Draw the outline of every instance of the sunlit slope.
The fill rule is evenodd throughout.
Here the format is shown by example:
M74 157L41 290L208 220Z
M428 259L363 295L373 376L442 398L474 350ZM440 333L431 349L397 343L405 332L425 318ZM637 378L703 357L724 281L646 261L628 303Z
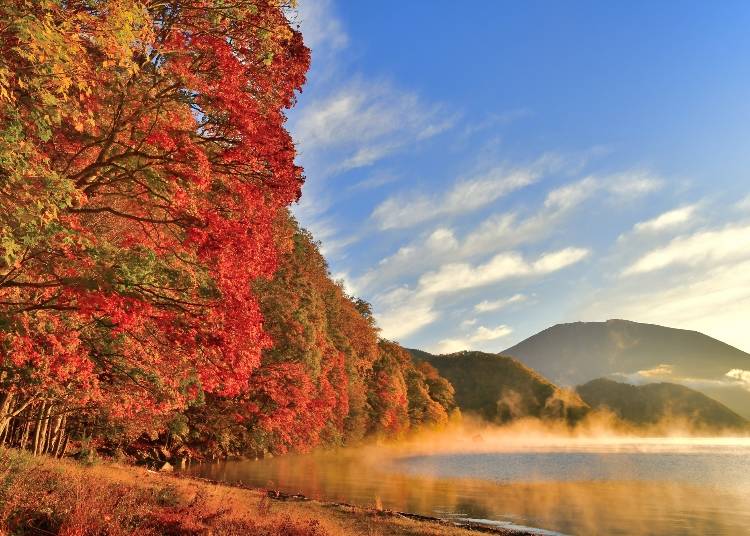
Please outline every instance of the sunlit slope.
M516 358L560 385L576 385L601 377L612 376L616 379L625 379L635 381L666 381L683 384L697 389L724 404L744 417L750 417L750 392L726 374L733 370L750 370L750 355L738 349L698 332L621 320L609 320L605 322L580 322L555 325L501 352Z
M698 429L747 429L749 422L724 405L693 389L680 385L663 382L636 386L601 378L577 387L577 391L583 400L593 408L608 408L623 420L638 425L652 425L661 422L673 421L675 425L686 424Z
M584 416L590 410L575 392L559 388L548 380L515 359L497 354L469 351L443 355L434 355L418 350L410 350L415 360L427 361L454 385L456 401L463 412L475 413L492 422L505 422L526 416L553 419L562 419L573 422Z

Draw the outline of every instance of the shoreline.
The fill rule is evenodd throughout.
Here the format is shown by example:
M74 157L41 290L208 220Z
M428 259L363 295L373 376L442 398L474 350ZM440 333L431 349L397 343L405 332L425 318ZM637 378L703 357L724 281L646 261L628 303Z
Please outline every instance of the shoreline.
M463 529L471 532L512 536L534 536L560 534L556 532L530 527L522 527L514 524L491 520L467 519L463 522L451 520L444 518L397 510L372 508L340 501L329 501L313 498L300 493L292 494L272 489L260 488L238 482L226 482L179 472L168 475L180 479L193 480L215 486L236 488L252 492L263 493L271 500L292 503L298 502L315 504L325 508L335 508L348 509L354 512L363 513L367 515L409 519L417 522L433 524L452 528Z
M331 502L238 484L222 482L180 473L158 472L141 467L104 461L87 466L73 460L38 457L10 449L0 449L0 473L3 485L0 489L0 533L50 534L73 533L83 535L109 533L156 536L166 534L173 536L238 536L248 534L267 536L340 536L362 534L373 536L469 536L479 534L515 536L540 536L541 532L494 526L473 520L462 523L414 513L371 508L340 502Z

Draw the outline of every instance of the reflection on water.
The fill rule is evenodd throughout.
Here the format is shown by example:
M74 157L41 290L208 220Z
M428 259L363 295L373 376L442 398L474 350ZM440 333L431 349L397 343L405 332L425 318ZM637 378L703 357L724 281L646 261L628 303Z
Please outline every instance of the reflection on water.
M379 500L385 508L431 515L505 521L572 534L750 534L750 446L709 445L650 448L631 445L626 449L597 446L523 452L494 452L390 457L375 449L344 451L334 454L284 457L256 462L248 461L194 466L188 471L208 478L273 488L323 499L372 506Z

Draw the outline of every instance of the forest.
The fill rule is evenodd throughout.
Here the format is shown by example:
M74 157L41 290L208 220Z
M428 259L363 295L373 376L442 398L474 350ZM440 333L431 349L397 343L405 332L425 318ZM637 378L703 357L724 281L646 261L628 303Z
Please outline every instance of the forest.
M427 363L415 364L400 345L380 338L368 303L351 296L332 279L314 238L297 224L289 208L299 199L305 173L295 162L295 145L285 126L286 114L304 85L311 54L287 15L292 6L273 0L39 0L7 0L0 5L0 431L1 444L53 456L100 452L140 458L215 458L231 455L258 455L357 443L366 438L398 437L420 427L445 424L456 410L452 385Z

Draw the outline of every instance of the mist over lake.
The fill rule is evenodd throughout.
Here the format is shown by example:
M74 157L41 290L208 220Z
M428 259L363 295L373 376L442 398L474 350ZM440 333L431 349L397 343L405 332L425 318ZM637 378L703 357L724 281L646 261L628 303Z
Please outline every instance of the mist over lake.
M508 528L525 527L566 534L740 534L750 525L750 440L743 438L696 438L632 439L617 441L559 441L522 447L511 443L497 451L449 452L410 454L403 451L375 447L322 454L292 456L254 461L236 461L191 466L188 473L213 479L281 490L327 501L337 501L457 520L486 520Z

